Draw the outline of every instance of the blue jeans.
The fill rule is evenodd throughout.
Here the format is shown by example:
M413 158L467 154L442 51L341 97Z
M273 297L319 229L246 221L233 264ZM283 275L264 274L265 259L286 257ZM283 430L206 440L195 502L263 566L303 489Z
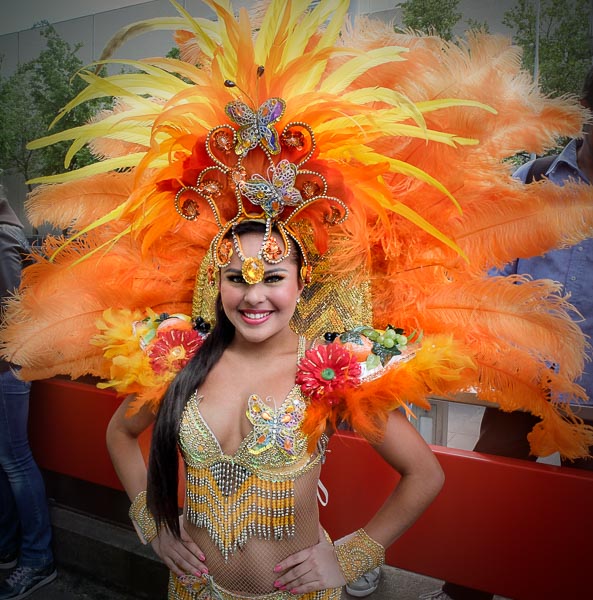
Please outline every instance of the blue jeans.
M0 372L0 554L19 552L19 565L37 568L44 568L53 562L53 556L51 548L51 528L44 482L38 467L32 455L27 436L30 383L21 381L10 371Z

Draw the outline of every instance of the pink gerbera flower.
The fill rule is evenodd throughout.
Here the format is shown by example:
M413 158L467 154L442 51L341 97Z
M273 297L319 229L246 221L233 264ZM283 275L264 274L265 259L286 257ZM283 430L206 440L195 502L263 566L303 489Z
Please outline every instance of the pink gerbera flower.
M190 329L175 329L171 328L158 332L156 337L147 350L151 366L155 373L162 375L168 372L175 372L181 370L195 354L203 342L203 338L196 330Z
M296 383L300 385L302 390L305 395L317 400L334 391L340 391L350 387L355 387L360 383L361 367L355 357L342 346L336 343L320 345L307 351L303 359L299 362ZM330 398L330 404L334 404Z

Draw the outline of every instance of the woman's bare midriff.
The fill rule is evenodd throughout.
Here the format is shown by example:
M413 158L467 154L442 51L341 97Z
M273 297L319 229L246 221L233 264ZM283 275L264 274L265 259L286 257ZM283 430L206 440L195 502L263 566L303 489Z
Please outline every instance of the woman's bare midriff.
M295 484L295 536L280 540L264 540L256 538L249 538L244 547L233 552L226 561L210 537L206 529L197 527L185 520L185 529L205 555L209 573L217 584L229 591L244 594L264 594L276 591L273 584L280 575L273 570L280 561L299 551L317 544L319 537L319 518L317 498L317 485L321 465L317 465L299 477Z

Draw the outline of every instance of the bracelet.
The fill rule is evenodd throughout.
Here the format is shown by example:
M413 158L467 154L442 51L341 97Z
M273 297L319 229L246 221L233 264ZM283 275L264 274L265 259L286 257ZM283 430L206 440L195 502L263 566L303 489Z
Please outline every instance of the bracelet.
M338 562L347 583L351 583L373 569L384 564L385 560L385 549L377 542L368 536L368 534L361 528L352 535L348 540L341 544L335 546L335 551Z
M153 541L157 534L157 529L156 522L148 508L146 498L148 493L144 490L139 493L134 499L129 510L129 516L139 537L141 542L146 545Z

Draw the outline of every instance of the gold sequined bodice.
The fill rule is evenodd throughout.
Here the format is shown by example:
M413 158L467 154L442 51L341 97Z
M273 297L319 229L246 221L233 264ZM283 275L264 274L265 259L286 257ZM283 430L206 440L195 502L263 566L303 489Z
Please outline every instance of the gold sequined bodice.
M195 526L205 528L225 559L252 538L281 540L294 536L295 519L294 484L297 479L320 463L325 450L325 440L314 454L307 452L307 437L299 430L305 413L306 405L299 386L295 385L280 406L274 406L271 398L264 401L255 393L248 398L246 415L253 427L232 456L223 452L221 445L203 417L199 407L202 397L195 393L187 403L181 420L179 442L186 466L186 491L185 512L187 520ZM299 340L299 358L304 354L305 340Z
M304 416L306 405L298 386L294 386L280 407L275 408L254 394L249 397L246 415L254 427L243 440L234 454L230 455L223 452L221 445L201 414L199 407L202 397L194 393L185 408L180 427L180 443L186 464L195 468L208 467L220 461L236 463L248 468L257 470L260 476L271 478L279 476L286 470L308 457L306 450L307 440L300 430L300 425Z

